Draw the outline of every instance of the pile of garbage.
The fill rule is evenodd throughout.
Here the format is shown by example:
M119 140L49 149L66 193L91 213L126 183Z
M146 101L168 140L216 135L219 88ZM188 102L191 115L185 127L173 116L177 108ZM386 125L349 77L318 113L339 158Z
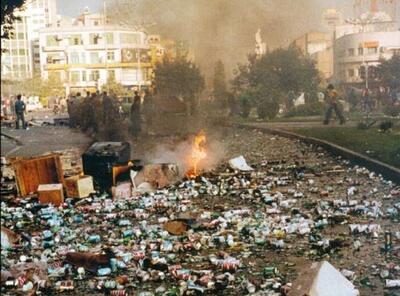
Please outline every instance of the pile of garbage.
M316 148L294 142L290 145L301 145L304 159L317 153L319 160L327 159L318 169L296 162L265 159L247 164L244 157L235 158L222 164L218 168L191 179L185 178L170 186L143 193L134 190L129 198L112 198L105 193L95 192L84 198L68 198L59 206L39 203L36 196L3 200L1 204L1 257L2 261L1 288L2 295L15 295L20 292L41 295L49 295L65 291L77 295L203 295L302 295L325 289L324 284L330 276L338 283L338 295L357 295L357 289L368 289L370 296L384 290L397 292L400 286L399 243L400 188L363 168L350 166L344 160L334 160ZM306 279L295 280L307 270L313 270ZM377 197L384 193L384 201ZM321 262L317 265L308 266L314 262Z

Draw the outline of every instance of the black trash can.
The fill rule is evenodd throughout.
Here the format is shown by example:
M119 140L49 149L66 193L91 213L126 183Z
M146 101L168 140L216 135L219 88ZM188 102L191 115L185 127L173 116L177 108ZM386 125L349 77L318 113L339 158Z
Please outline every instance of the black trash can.
M125 164L130 161L131 149L129 142L97 142L90 146L82 156L84 174L92 176L96 187L97 187L102 191L109 191L113 182L113 166L123 164Z

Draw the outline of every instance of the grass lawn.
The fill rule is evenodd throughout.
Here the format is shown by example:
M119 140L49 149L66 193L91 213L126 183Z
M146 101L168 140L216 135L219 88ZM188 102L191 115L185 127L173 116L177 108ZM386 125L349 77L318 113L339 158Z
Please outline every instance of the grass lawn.
M400 168L400 128L397 128L389 133L380 133L376 128L367 130L360 130L356 128L348 127L315 127L311 128L295 128L293 131L304 135L328 141L368 156L386 163L395 167Z

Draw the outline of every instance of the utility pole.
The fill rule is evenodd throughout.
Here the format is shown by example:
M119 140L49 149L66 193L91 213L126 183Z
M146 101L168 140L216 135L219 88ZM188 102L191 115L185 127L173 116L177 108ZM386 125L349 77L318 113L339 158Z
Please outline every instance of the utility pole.
M107 92L109 92L109 86L108 79L109 81L108 72L108 43L106 33L106 24L107 20L106 13L106 1L103 1L103 39L105 46L105 58L106 82Z

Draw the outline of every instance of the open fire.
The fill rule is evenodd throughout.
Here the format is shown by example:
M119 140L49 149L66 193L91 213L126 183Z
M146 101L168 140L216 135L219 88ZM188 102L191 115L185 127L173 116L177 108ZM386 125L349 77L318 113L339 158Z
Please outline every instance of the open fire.
M189 165L189 169L186 173L186 177L193 178L199 175L199 165L201 161L207 157L206 146L206 136L203 130L202 130L195 136L193 141L192 150L188 160Z

